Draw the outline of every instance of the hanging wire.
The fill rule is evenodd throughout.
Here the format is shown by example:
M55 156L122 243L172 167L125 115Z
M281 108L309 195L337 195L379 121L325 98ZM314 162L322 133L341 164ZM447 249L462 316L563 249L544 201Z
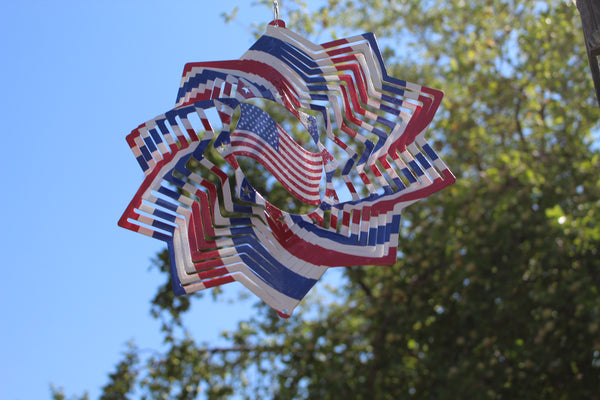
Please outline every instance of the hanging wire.
M274 20L276 23L279 19L279 5L278 0L273 0L273 6Z

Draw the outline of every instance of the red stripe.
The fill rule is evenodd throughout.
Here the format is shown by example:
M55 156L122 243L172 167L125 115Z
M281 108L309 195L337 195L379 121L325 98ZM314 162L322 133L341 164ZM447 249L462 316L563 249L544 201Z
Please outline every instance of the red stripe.
M330 228L335 230L337 229L338 219L337 215L336 215L334 210L333 209L330 215Z
M286 164L290 164L296 167L295 170L303 174L305 170L315 174L322 172L322 162L307 160L306 158L296 159L299 157L293 157L294 153L291 153L281 145L279 153L271 149L271 146L255 135L236 131L231 136L233 139L231 143L232 147L249 147L254 149L261 153L269 154L279 162ZM283 153L288 156L288 161L280 154ZM247 140L235 140L239 137L247 138ZM309 168L310 165L318 166L320 168ZM300 166L304 167L301 170Z
M317 224L322 224L323 220L322 216L321 216L315 211L314 211L310 213L309 212L308 217L314 221L316 221Z
M206 194L202 193L204 195L200 198L201 206L196 202L193 203L192 208L192 214L189 221L188 234L192 260L203 260L205 256L200 250L212 249L216 249L216 241L210 241L205 239L208 237L214 237L214 232L212 224L204 222L205 214L208 210L208 203Z
M372 164L371 166L370 164L370 168L375 175L377 177L381 177L382 175L381 171L378 169L376 165Z
M343 213L342 225L348 227L350 223L350 213L349 213L345 211Z
M224 277L218 278L210 281L204 282L202 283L204 284L206 288L211 288L217 286L223 285L225 284L234 282L236 280L232 277L230 276L226 276Z
M359 175L362 181L367 185L371 184L370 180L364 172L360 173L359 174Z
M321 203L320 199L311 199L300 193L304 193L308 196L316 197L319 195L319 191L311 191L309 192L301 188L297 188L293 187L289 184L278 177L279 182L288 192L294 196L299 200L307 204L312 205L318 205ZM261 161L259 157L252 153L239 152L239 155L246 155L260 162ZM267 165L266 167L273 175L277 177L277 173L274 169Z
M216 166L213 166L209 169L220 178L222 184L223 183L228 179L228 178L227 174L220 169L220 168Z
M198 275L202 280L207 279L209 279L225 275L229 273L229 272L226 267L219 267L221 268L217 268L210 270L205 271L198 273Z
M193 141L198 141L199 139L194 129L188 128L187 127L186 131L190 136Z
M365 206L362 210L362 219L363 223L365 223L369 221L371 216L371 207L369 206Z
M294 105L286 108L290 109L297 107L302 107L298 99L298 94L292 85L288 81L286 77L281 74L278 70L265 63L253 60L229 60L227 61L217 61L209 62L189 63L184 66L183 79L195 69L202 70L206 68L213 69L222 69L247 73L259 76L272 83L274 87L279 88L279 93L283 98L285 102ZM181 106L188 105L195 102L195 98L191 98L180 105Z
M357 225L360 224L361 218L361 211L357 209L354 209L352 213L352 223Z
M224 94L228 97L232 96L231 95L232 88L232 84L228 82L225 83Z
M242 150L236 150L231 153L236 156L241 155L251 157L267 168L274 176L286 176L282 170L277 168L279 167L286 170L293 179L287 179L292 181L295 180L299 181L310 188L318 188L320 180L311 179L306 176L298 176L299 171L295 168L293 171L289 169L284 160L274 160L272 154L265 152L261 152L262 148L259 146L245 142L232 141L232 145L236 145L236 147L246 147L251 148L260 152L258 155L253 152ZM267 159L269 163L263 162L265 161L261 156ZM299 187L302 191L306 190Z
M324 48L329 48L338 46L349 43L347 39L343 38L341 39L339 39L322 44L320 45Z
M208 119L204 118L201 118L201 121L205 129L205 130L209 131L213 131L212 127Z
M246 138L260 145L259 149L265 148L265 150L282 159L281 152L288 156L292 161L301 162L305 165L309 165L318 166L318 168L303 168L315 173L322 171L322 158L319 153L312 153L308 152L306 153L313 157L309 158L302 154L296 153L290 145L286 145L280 141L279 152L278 154L275 150L271 150L271 145L266 142L255 134L242 131L235 131L231 136L232 138L241 137ZM236 140L237 145L242 145L246 142L242 140Z
M326 248L305 240L294 234L286 227L287 229L278 228L276 238L291 254L300 259L315 265L332 266L375 265L386 265L393 264L396 260L397 245L391 244L386 254L379 256L357 256ZM272 226L272 220L268 218L269 225ZM385 229L384 225L378 229Z
M353 194L357 194L357 192L354 186L351 182L346 182L345 180L346 185L350 191L352 195Z
M322 165L322 158L321 153L314 153L304 148L291 137L281 126L277 125L278 132L280 140L284 141L286 144L285 149L291 149L294 153L298 154L302 158L307 158L316 159L320 161L313 161L307 160L315 165Z
M213 90L211 96L211 98L218 98L220 94L221 90L220 91L221 87L219 86L215 86L217 85L213 86Z

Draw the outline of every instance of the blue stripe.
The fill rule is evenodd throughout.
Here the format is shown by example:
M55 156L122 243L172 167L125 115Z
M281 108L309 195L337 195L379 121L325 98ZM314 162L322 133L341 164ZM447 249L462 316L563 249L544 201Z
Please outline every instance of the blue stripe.
M207 83L209 81L221 78L224 82L228 77L232 77L236 79L241 79L243 76L222 72L212 69L203 69L201 72L193 76L189 77L188 81L179 88L177 96L176 103L182 100L186 95L189 92L203 84ZM254 81L251 84L258 89L263 97L271 100L275 100L274 95L265 86L261 85Z
M320 76L310 77L305 74L324 74L318 66L307 54L281 40L270 36L261 36L251 48L251 50L262 51L272 55L278 58L286 64L298 74L306 83L320 83L325 82L324 78Z
M387 225L384 227L379 226L377 233L377 244L383 244L388 241L390 236L389 235L387 229L386 230Z
M170 125L178 125L176 118L176 117L185 118L189 114L195 111L195 107L193 105L180 108L173 109L165 113L165 116Z
M142 138L145 143L147 147L150 152L151 153L157 150L157 149L151 138L147 137L142 137Z
M369 230L368 245L371 246L375 246L377 241L378 228L370 228Z
M417 181L417 180L408 168L402 168L402 170L401 170L403 174L409 181L409 183L416 183Z
M175 227L171 225L167 224L157 220L154 220L151 225L157 228L167 232L174 233Z
M422 146L423 149L432 161L434 161L438 159L439 157L437 154L431 147L427 142L426 144Z
M291 214L292 219L299 227L312 233L319 237L331 240L335 242L343 245L360 246L364 245L364 238L361 238L356 235L346 236L333 231L325 230L320 227L305 221L298 215ZM386 236L385 227L381 226L369 229L369 236L368 241L369 245L374 245L375 243L379 243L379 237L383 240L389 240L389 235ZM375 239L376 235L378 239Z
M162 119L156 119L155 121L160 130L163 135L171 135L170 131L169 130L165 124L165 118L160 118Z
M382 94L382 100L396 104L400 106L402 106L404 102L403 100L388 95ZM390 85L382 85L389 90L392 89L388 86ZM398 91L402 92L401 95L404 95L404 90L399 89L401 90Z
M225 130L223 130L217 137L213 143L213 147L216 148L220 147L222 145L227 145L231 143L230 138L230 132Z
M386 126L392 129L398 124L393 122L392 122L378 115L376 121L381 124ZM384 133L384 137L387 137L386 133L385 135ZM398 115L397 112L396 115ZM380 108L381 110L381 107Z
M352 159L351 159L347 161L342 171L341 175L348 175L352 169L354 164Z
M326 211L326 210L330 210L331 208L331 204L323 202L319 205L319 209Z
M384 90L395 93L401 96L405 96L405 90L397 87L396 86L392 86L384 83L382 86L383 90ZM402 101L397 99L393 102L398 104L398 101ZM384 77L383 81L386 82L386 80ZM384 70L384 75L386 75L385 71Z
M196 147L193 153L193 157L197 160L201 160L205 158L204 155L205 150L213 139L213 137L210 138L201 140Z
M227 74L210 69L202 69L202 73L189 77L188 81L181 86L178 92L177 96L176 103L178 102L192 89L199 87L200 85L209 81L210 80L214 80L218 78L226 79Z
M384 61L375 36L373 33L366 33L362 35L365 39L367 39L370 45L372 51L375 55L380 65L383 77L383 81L387 82L404 87L406 87L407 83L405 80L402 80L389 76L386 69ZM394 87L389 87L387 90L397 93L404 96L404 90Z
M332 207L339 210L342 210L345 205L356 205L361 203L370 201L374 201L382 197L380 194L374 193L372 193L367 196L361 199L348 201L342 203L334 204Z
M388 136L388 134L383 131L382 130L377 128L373 128L371 132L378 136L380 142L386 140ZM393 127L397 124L390 124L389 127L393 129ZM378 122L381 122L383 119L378 118Z
M149 167L149 166L146 162L144 158L145 157L141 155L137 157L136 158L136 159L140 166L143 171L146 171Z
M348 175L352 169L357 158L358 158L358 154L356 152L346 163L342 171L342 175Z
M157 198L155 202L156 205L160 206L169 210L173 212L176 212L178 207L177 205L166 201L166 200L159 198ZM172 222L175 221L176 216L171 214L168 214L173 217L172 218ZM165 219L169 219L170 221L170 217L165 217Z
M393 194L394 192L389 185L384 185L386 186L382 186L383 190L385 195L389 194Z
M177 216L163 211L161 210L155 209L152 214L153 215L164 220L171 221L169 222L174 222ZM156 227L155 223L159 223L163 224L164 223L158 221L154 221L152 225Z
M241 104L242 104L241 102L234 98L216 98L218 99L214 99L214 100L222 103L225 104L231 108L234 109L240 105ZM248 103L244 103L244 104L248 104L249 107L251 105Z
M425 169L427 169L431 167L431 165L423 155L424 154L418 153L417 152L416 157L417 159Z
M391 229L390 235L391 234L397 234L399 233L401 218L401 214L394 214L392 218Z
M397 116L400 115L400 110L384 105L386 104L380 103L379 108L381 110L385 112L390 113Z
M232 235L250 234L254 232L250 231L247 231L247 229L251 229L250 226L252 226L253 222L250 218L236 217L234 218L228 218L229 222L232 226L236 225L237 227L232 227ZM243 230L246 229L246 231Z
M172 240L172 237L168 235L155 231L154 230L151 237L165 242L168 242Z
M155 143L158 144L163 142L162 138L160 137L156 129L154 128L153 128L149 130L149 132L150 134Z
M329 99L327 95L321 94L316 94L310 93L310 98L315 101L329 101Z
M289 297L299 300L303 298L306 294L314 285L317 280L304 277L291 270L279 262L252 236L233 237L232 239L239 256L257 276L270 286Z
M178 201L181 196L182 195L170 189L163 186L161 186L158 190L158 192L167 196L177 201Z
M366 246L368 242L370 231L371 230L363 231L361 229L360 234L357 244L360 246Z
M309 91L329 91L328 87L325 85L308 85L307 87Z
M393 178L393 181L397 187L397 191L400 191L406 188L406 187L402 181L401 179L397 178Z
M364 144L365 145L365 149L361 155L361 156L357 164L358 165L362 165L360 164L366 163L374 147L374 145L371 141L367 140Z
M169 258L169 267L171 276L172 288L175 295L178 296L186 294L184 289L178 276L176 267L177 263L175 256L175 251L174 244L172 238L166 240L163 238L160 239L167 242Z
M148 161L153 160L153 158L149 151L148 150L146 146L143 146L139 148L145 160Z
M417 176L421 176L425 174L424 173L418 164L413 160L409 162L409 166L412 168L414 173L416 173Z

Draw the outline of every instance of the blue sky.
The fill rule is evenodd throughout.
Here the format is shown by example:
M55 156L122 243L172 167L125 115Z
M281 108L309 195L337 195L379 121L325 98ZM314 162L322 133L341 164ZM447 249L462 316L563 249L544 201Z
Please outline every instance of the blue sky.
M81 394L86 390L95 399L128 340L133 339L140 348L156 348L160 343L159 324L149 316L149 301L163 278L149 269L151 258L163 247L160 242L117 227L117 221L144 177L125 141L127 132L172 107L185 62L236 59L255 41L245 26L269 22L273 15L265 7L251 7L249 1L137 1L21 1L3 2L0 6L0 109L3 125L0 166L3 175L0 202L0 245L4 286L0 294L0 399L48 399L50 383L64 387L67 394ZM251 302L241 304L213 303L208 296L197 301L189 321L196 340L215 343L221 330L234 328L238 319L252 312ZM240 5L239 21L227 25L219 15Z

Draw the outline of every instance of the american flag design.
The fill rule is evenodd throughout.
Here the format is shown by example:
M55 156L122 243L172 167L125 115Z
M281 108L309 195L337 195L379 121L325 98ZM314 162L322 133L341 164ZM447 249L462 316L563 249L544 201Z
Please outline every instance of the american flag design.
M293 195L307 204L320 205L320 196L319 185L322 177L323 165L321 154L309 152L303 148L276 123L267 112L250 103L240 103L241 115L234 132L231 135L232 154L251 157L269 170L278 181Z
M179 295L238 281L273 308L282 317L288 317L329 267L392 264L397 259L401 212L406 207L454 183L456 179L424 137L444 95L441 91L388 76L375 36L370 33L317 45L287 29L282 20L270 24L265 33L239 60L190 63L185 66L174 108L135 128L126 139L146 177L120 219L118 225L166 242L169 251L173 290ZM308 214L297 214L279 208L254 189L237 162L243 155L264 166L295 198L314 208ZM312 139L313 152L305 149L262 108L254 100L275 102L291 113ZM234 122L236 109L241 117Z

